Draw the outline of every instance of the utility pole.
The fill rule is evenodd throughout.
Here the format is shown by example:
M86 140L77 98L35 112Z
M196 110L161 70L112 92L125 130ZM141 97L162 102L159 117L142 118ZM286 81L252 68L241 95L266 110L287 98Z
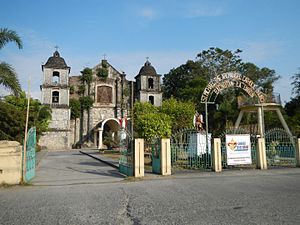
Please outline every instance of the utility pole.
M209 150L208 141L208 128L209 130L208 122L208 104L215 104L215 102L200 102L205 104L205 125L206 129L205 127L206 133L206 152L207 154Z
M134 98L134 83L135 82L131 81L131 134L133 139L134 135L133 132L134 120L134 114L133 110Z
M22 176L23 181L25 180L26 172L26 157L27 139L28 123L29 115L30 99L30 77L29 75L28 85L27 102L27 110L26 115L25 132L24 137L23 150L24 148L23 155L23 178Z

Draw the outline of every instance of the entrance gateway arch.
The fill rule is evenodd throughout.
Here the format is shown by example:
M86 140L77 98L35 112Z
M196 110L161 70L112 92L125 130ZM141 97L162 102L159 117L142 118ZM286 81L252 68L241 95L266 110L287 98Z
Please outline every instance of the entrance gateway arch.
M104 148L104 143L103 145L104 139L104 133L107 132L111 131L113 136L113 137L117 137L118 133L120 129L120 122L118 119L114 118L107 118L106 120L100 121L95 129L94 136L95 144L99 150Z
M265 130L264 125L264 111L276 111L282 125L291 138L292 134L287 125L281 113L280 109L281 105L280 102L277 102L272 99L268 99L266 95L257 87L251 79L237 72L229 72L218 75L212 79L204 90L201 99L201 103L204 103L206 107L206 130L208 130L208 126L207 121L208 121L207 114L207 104L213 104L220 93L224 90L230 88L238 88L242 89L246 93L253 99L253 103L249 103L243 104L239 106L240 112L235 124L235 130L239 129L238 128L245 112L257 112L258 124L259 133L260 137L264 137Z

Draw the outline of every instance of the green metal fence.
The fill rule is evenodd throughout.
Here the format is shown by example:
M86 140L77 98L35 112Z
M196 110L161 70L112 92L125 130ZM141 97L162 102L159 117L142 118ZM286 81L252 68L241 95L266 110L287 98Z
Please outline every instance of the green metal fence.
M24 149L23 147L22 154L22 164L24 161L24 157L26 157L26 163L25 170L23 176L25 182L29 182L31 180L35 177L36 161L36 129L37 128L33 127L31 128L30 128L27 134L26 149L26 156L24 156Z
M151 143L152 161L152 172L157 174L161 174L161 139L159 138L154 138L156 139L152 139L150 143Z
M295 153L295 147L296 139L288 134L285 130L279 128L275 128L270 130L265 133L266 152L267 162L268 166L295 166L296 164Z
M206 145L206 136L205 132L198 132L193 128L189 129L185 129L178 132L172 135L171 140L171 158L172 168L199 169L211 169L211 146L210 137L209 135L208 149Z
M119 168L120 173L124 174L128 176L133 176L133 139L129 132L127 130L123 129L122 128L119 132L120 148Z

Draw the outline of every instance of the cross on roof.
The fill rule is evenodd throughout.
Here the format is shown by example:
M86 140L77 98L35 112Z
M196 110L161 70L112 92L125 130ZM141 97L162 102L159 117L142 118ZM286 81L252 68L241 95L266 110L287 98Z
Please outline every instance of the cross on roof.
M106 56L108 55L104 54L103 57L104 60L106 60Z
M54 48L56 49L57 52L59 47L58 48L57 44Z
M146 60L149 61L149 57L147 55Z

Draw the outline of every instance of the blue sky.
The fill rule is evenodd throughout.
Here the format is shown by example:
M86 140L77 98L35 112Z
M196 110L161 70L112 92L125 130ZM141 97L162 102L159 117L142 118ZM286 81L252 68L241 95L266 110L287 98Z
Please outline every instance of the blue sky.
M280 93L283 101L288 101L291 96L291 76L295 74L300 66L299 58L300 46L299 42L300 38L299 24L300 20L300 1L296 0L205 0L155 0L151 1L141 0L44 0L9 0L1 3L2 8L0 16L1 26L17 31L24 43L24 48L20 51L11 43L0 51L0 59L9 63L16 69L23 89L27 90L28 75L32 78L32 95L36 98L40 98L39 86L42 81L41 65L53 54L55 45L59 46L59 51L71 68L71 75L78 75L84 66L93 67L106 55L109 62L117 69L126 72L128 79L133 79L148 56L159 74L166 74L171 69L184 63L189 59L194 59L198 53L211 47L233 50L238 48L243 50L241 56L243 60L254 63L260 67L267 67L273 69L282 77L275 85L275 91Z

